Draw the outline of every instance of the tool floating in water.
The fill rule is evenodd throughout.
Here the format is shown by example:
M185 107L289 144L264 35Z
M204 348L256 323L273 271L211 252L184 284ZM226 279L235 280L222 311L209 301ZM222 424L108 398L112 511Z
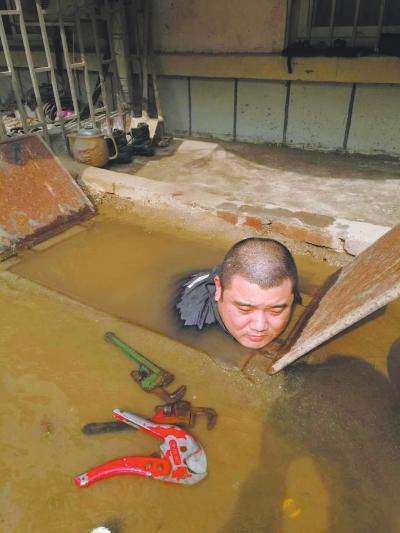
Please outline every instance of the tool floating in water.
M207 419L207 428L210 430L214 428L217 420L217 413L213 408L207 407L194 407L189 401L183 400L179 400L169 404L157 406L155 409L155 413L151 418L152 421L157 422L174 424L187 426L191 427L195 424L197 416L205 416Z
M160 367L146 357L139 353L123 341L112 332L107 332L104 336L105 340L120 348L126 355L132 359L139 365L139 369L132 372L131 375L135 381L139 384L144 391L148 392L152 392L158 395L161 399L167 403L175 402L182 399L186 392L186 386L183 385L173 392L171 394L164 388L174 381L175 375Z
M87 487L95 482L118 475L136 475L151 478L169 483L192 485L202 480L207 474L207 460L205 452L201 445L184 429L175 425L162 424L148 420L139 416L116 408L113 412L114 418L162 441L160 457L147 456L128 456L115 459L93 468L85 473L78 476L74 479L76 485L80 487Z
M195 424L197 417L202 415L206 417L207 421L207 429L214 429L217 419L217 413L213 408L207 407L195 407L188 401L182 399L186 391L186 386L179 387L175 392L171 393L165 390L165 386L174 380L173 374L161 368L150 360L137 352L111 332L107 332L104 336L106 341L114 344L120 348L139 365L139 370L132 372L135 381L147 392L154 392L166 402L166 405L158 405L155 409L155 413L150 419L151 421L166 424L173 424L191 427ZM129 429L138 429L119 421L107 421L105 422L93 422L86 424L82 427L82 432L88 435L93 435L103 433L122 431Z
M150 419L151 421L166 424L176 424L190 427L194 426L197 416L204 415L207 419L207 429L213 429L217 420L217 413L213 408L205 407L193 407L190 402L184 400L180 400L173 403L164 405L160 405L155 408L155 413ZM138 429L119 421L107 421L105 422L94 422L86 424L82 428L82 432L87 435L91 435L128 430Z

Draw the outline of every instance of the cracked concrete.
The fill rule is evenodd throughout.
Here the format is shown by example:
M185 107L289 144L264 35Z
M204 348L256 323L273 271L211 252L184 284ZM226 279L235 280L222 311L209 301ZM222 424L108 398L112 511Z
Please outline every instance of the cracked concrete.
M136 157L131 165L110 165L110 171L88 167L82 174L84 182L95 191L112 193L125 198L154 200L209 210L230 224L248 226L257 231L270 233L355 256L400 221L400 161L319 153L271 146L184 139L175 139L168 148L158 149L155 158Z

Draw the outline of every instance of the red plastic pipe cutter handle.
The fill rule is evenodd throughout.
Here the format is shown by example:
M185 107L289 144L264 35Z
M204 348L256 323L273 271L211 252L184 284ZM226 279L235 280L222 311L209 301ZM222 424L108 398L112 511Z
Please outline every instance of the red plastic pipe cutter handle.
M95 482L100 480L119 475L136 475L145 477L162 478L167 477L171 471L171 467L170 463L167 459L154 457L133 456L129 456L112 460L89 470L89 471L74 478L75 484L80 487L85 487L89 486Z

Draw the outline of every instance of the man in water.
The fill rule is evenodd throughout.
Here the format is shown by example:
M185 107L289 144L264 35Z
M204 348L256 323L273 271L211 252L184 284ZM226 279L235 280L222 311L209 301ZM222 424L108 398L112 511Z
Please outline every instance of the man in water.
M208 272L199 272L182 282L175 307L184 326L194 326L201 330L206 325L217 324L246 348L258 349L266 347L283 332L289 320L295 303L301 302L298 284L298 275L294 260L288 249L277 241L265 238L247 238L237 243L229 250L221 264Z

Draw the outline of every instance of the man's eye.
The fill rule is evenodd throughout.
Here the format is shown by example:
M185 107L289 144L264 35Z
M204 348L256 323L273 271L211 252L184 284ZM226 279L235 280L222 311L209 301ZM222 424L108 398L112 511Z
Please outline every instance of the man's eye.
M277 309L274 309L270 310L270 314L274 316L276 316L280 315L283 311L283 309L281 308Z
M245 307L241 307L237 308L243 313L247 313L251 311L251 308Z

